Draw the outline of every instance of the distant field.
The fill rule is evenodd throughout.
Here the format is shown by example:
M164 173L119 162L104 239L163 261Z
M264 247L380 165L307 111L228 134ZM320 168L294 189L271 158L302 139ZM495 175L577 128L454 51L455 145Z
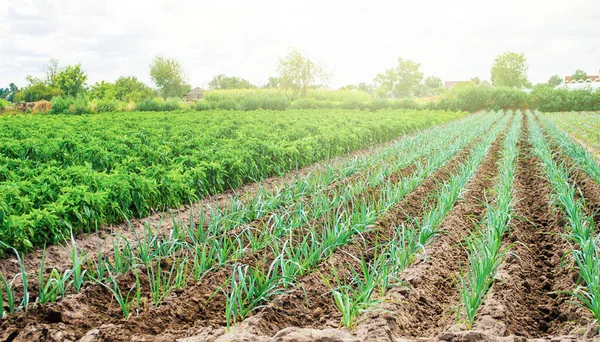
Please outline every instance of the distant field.
M465 113L437 111L386 110L371 113L354 110L290 110L285 112L260 110L247 112L217 111L178 113L118 113L87 116L6 116L0 118L0 240L21 250L27 250L47 243L54 244L68 237L71 227L75 233L92 230L100 225L131 217L147 216L152 210L178 206L201 197L292 170L322 160L393 139L407 132L460 117Z
M600 153L600 112L568 112L564 113L558 112L556 113L547 113L546 116L557 126L568 133L575 138L583 142L595 150L596 154Z

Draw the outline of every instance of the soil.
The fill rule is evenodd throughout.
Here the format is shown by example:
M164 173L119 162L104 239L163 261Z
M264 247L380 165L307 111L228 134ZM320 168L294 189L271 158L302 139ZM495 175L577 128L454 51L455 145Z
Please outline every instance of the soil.
M184 289L175 291L156 307L150 304L144 305L139 315L134 315L125 321L119 307L114 301L113 295L106 289L99 285L90 284L79 293L44 307L31 308L26 314L16 314L3 321L1 327L6 330L0 333L0 338L9 338L17 332L16 341L45 339L52 340L78 339L92 333L96 340L115 340L128 341L133 339L144 340L155 340L157 335L162 334L167 340L191 334L201 328L209 327L219 329L225 326L225 296L223 290L232 271L232 266L228 266L210 273L195 284L191 284ZM275 256L269 251L263 251L241 257L237 264L254 266L269 265ZM392 175L386 181L392 183L399 182L402 176L414 172L415 168L411 165ZM121 288L127 289L134 284L135 279L131 273L118 280ZM363 196L378 195L378 189L369 189ZM257 229L270 229L263 219ZM148 291L144 290L141 297L149 297ZM351 210L352 200L347 208Z
M124 236L133 241L136 234L140 234L143 230L144 225L148 224L155 229L159 227L163 233L168 233L173 227L173 219L185 225L189 224L191 218L198 222L200 214L210 217L210 208L224 207L235 198L245 201L247 198L251 198L262 188L270 192L282 187L297 179L318 171L323 170L325 165L340 163L351 159L364 157L396 142L392 141L353 152L349 154L314 164L304 168L288 172L284 177L276 176L265 179L258 183L246 184L234 190L230 190L222 193L207 197L195 203L178 208L165 211L156 212L150 216L138 219L131 219L129 223L126 222L100 227L96 233L82 234L76 237L77 246L85 253L97 253L99 245L102 254L108 254L112 251L111 236L116 233ZM71 267L70 256L70 242L66 242L61 245L55 245L46 247L45 265L46 269L56 268L59 272ZM5 259L0 259L0 273L11 279L21 271L16 257L12 255ZM37 272L40 266L43 249L37 249L32 252L22 256L24 265L28 271ZM356 174L348 177L356 178L360 175ZM411 135L404 135L403 138Z
M529 133L526 120L524 120L521 139L518 146L519 153L515 183L515 211L508 236L504 238L510 245L510 254L505 261L481 310L474 329L494 336L512 336L532 338L563 336L577 331L590 322L590 315L584 310L569 303L570 296L559 292L572 290L575 286L576 272L570 267L567 255L570 247L559 234L565 232L564 222L560 214L553 206L551 200L551 185L543 176L540 161L531 151L532 147L527 139Z
M389 239L395 227L407 220L406 214L420 219L425 208L431 204L442 183L450 178L470 152L471 145L458 152L450 161L377 221L372 230L354 239L352 243L338 249L313 272L300 278L297 286L277 296L226 333L224 288L233 269L229 266L210 272L196 283L174 291L156 308L150 300L142 300L139 314L135 310L126 321L113 295L106 287L88 283L80 292L48 305L31 305L27 313L18 313L0 321L0 341L278 341L519 341L600 341L591 314L572 303L569 295L559 292L571 290L580 281L568 257L569 246L560 234L565 232L565 221L551 202L551 187L543 176L539 160L533 155L527 138L528 128L524 119L519 148L514 201L515 213L504 241L511 251L503 263L479 313L473 330L467 330L456 319L459 308L458 276L468 260L463 242L485 215L484 200L494 195L492 190L497 177L503 134L499 135L460 198L442 224L443 234L427 247L426 256L401 274L403 285L392 288L379 298L382 302L376 308L362 315L354 329L340 328L340 315L334 305L330 291L324 279L331 279L335 271L343 278L351 267L359 266L353 256L363 257L370 263L376 242ZM578 186L597 222L600 217L600 186L580 171L574 169L572 179ZM244 198L257 192L259 184L251 184L240 189L206 199L193 205L195 214L204 212L209 205L223 205L236 196ZM115 231L123 230L133 234L127 224L101 228L99 233L80 237L76 240L86 251L95 251L98 243ZM322 163L289 174L285 177L274 177L263 182L262 186L273 189L322 167ZM141 229L144 222L158 223L162 216L174 215L187 222L192 209L188 206L169 213L158 213L148 218L132 221L134 229ZM47 267L69 267L68 249L50 247L46 259ZM270 263L274 253L264 250L245 254L237 263L257 266ZM413 165L390 175L386 182L395 183L416 171ZM14 259L0 260L0 272L7 274L16 273L18 269ZM40 250L25 257L27 268L39 268ZM130 272L118 278L121 288L129 289L136 279ZM361 175L353 175L328 187L333 193ZM260 219L250 223L258 229L270 229L268 220ZM142 298L149 298L147 279L142 275ZM378 195L379 189L375 188L361 194L360 198ZM162 227L168 231L171 220L165 217ZM345 158L371 152L365 149ZM317 219L309 224L318 227L321 220Z

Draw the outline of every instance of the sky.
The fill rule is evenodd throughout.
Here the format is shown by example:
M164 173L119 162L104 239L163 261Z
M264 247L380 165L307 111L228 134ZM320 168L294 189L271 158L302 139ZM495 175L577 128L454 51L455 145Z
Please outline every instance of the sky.
M529 66L529 78L533 83L546 82L552 74L569 75L581 68L590 75L597 75L600 69L600 0L505 0L501 1L471 0L377 1L289 0L202 0L190 1L158 0L0 0L0 88L11 82L23 86L27 75L43 76L42 66L51 58L57 58L62 65L80 63L89 74L88 84L103 80L114 81L119 77L133 75L150 85L149 64L156 55L174 58L182 64L190 85L204 87L217 74L240 77L259 85L266 84L268 77L275 76L278 59L293 50L298 50L324 67L331 77L327 84L332 88L363 82L371 83L376 74L395 66L399 57L420 63L425 76L436 76L446 81L458 81L472 78L489 79L494 57L508 50L526 54Z

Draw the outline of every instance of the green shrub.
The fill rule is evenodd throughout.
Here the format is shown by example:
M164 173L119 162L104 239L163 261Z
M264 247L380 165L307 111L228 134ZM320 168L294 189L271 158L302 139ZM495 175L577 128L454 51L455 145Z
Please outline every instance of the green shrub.
M118 101L113 99L106 99L98 101L97 108L97 112L102 113L110 112L114 112L117 111L118 103Z
M69 112L69 108L73 101L72 98L60 96L54 96L51 101L52 107L50 111L50 114L68 114Z
M0 111L1 113L4 109L5 108L9 106L10 104L9 102L3 99L0 99Z
M211 103L207 102L207 101L203 99L198 101L197 101L194 106L195 110L200 111L210 110L213 109Z
M136 110L139 111L161 111L162 105L162 99L158 98L147 98L136 104Z
M178 98L168 98L162 105L162 111L174 111L180 109L180 103L182 101Z
M89 102L86 96L85 95L80 93L73 100L70 106L69 105L69 110L70 114L77 115L85 114L87 113L91 113L91 111L89 107Z

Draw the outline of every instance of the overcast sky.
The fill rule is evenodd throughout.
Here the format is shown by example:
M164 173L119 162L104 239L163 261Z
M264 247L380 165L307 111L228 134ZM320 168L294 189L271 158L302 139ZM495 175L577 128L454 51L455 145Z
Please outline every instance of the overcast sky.
M64 64L81 63L89 75L88 83L104 80L113 81L121 75L133 75L150 84L148 65L154 56L161 55L175 58L181 62L192 86L205 86L214 75L221 73L244 78L260 85L266 83L268 76L275 76L277 59L296 48L323 65L332 76L329 85L334 88L363 81L370 82L377 73L394 66L398 57L419 61L426 76L434 75L446 80L464 80L474 77L490 79L490 68L495 55L509 50L526 53L529 64L529 79L534 83L547 81L552 74L569 75L579 68L595 76L600 68L600 0L495 0L356 1L308 0L297 1L275 0L204 0L186 1L164 0L0 0L0 87L6 87L10 81L23 86L26 75L42 76L41 66L52 56Z

